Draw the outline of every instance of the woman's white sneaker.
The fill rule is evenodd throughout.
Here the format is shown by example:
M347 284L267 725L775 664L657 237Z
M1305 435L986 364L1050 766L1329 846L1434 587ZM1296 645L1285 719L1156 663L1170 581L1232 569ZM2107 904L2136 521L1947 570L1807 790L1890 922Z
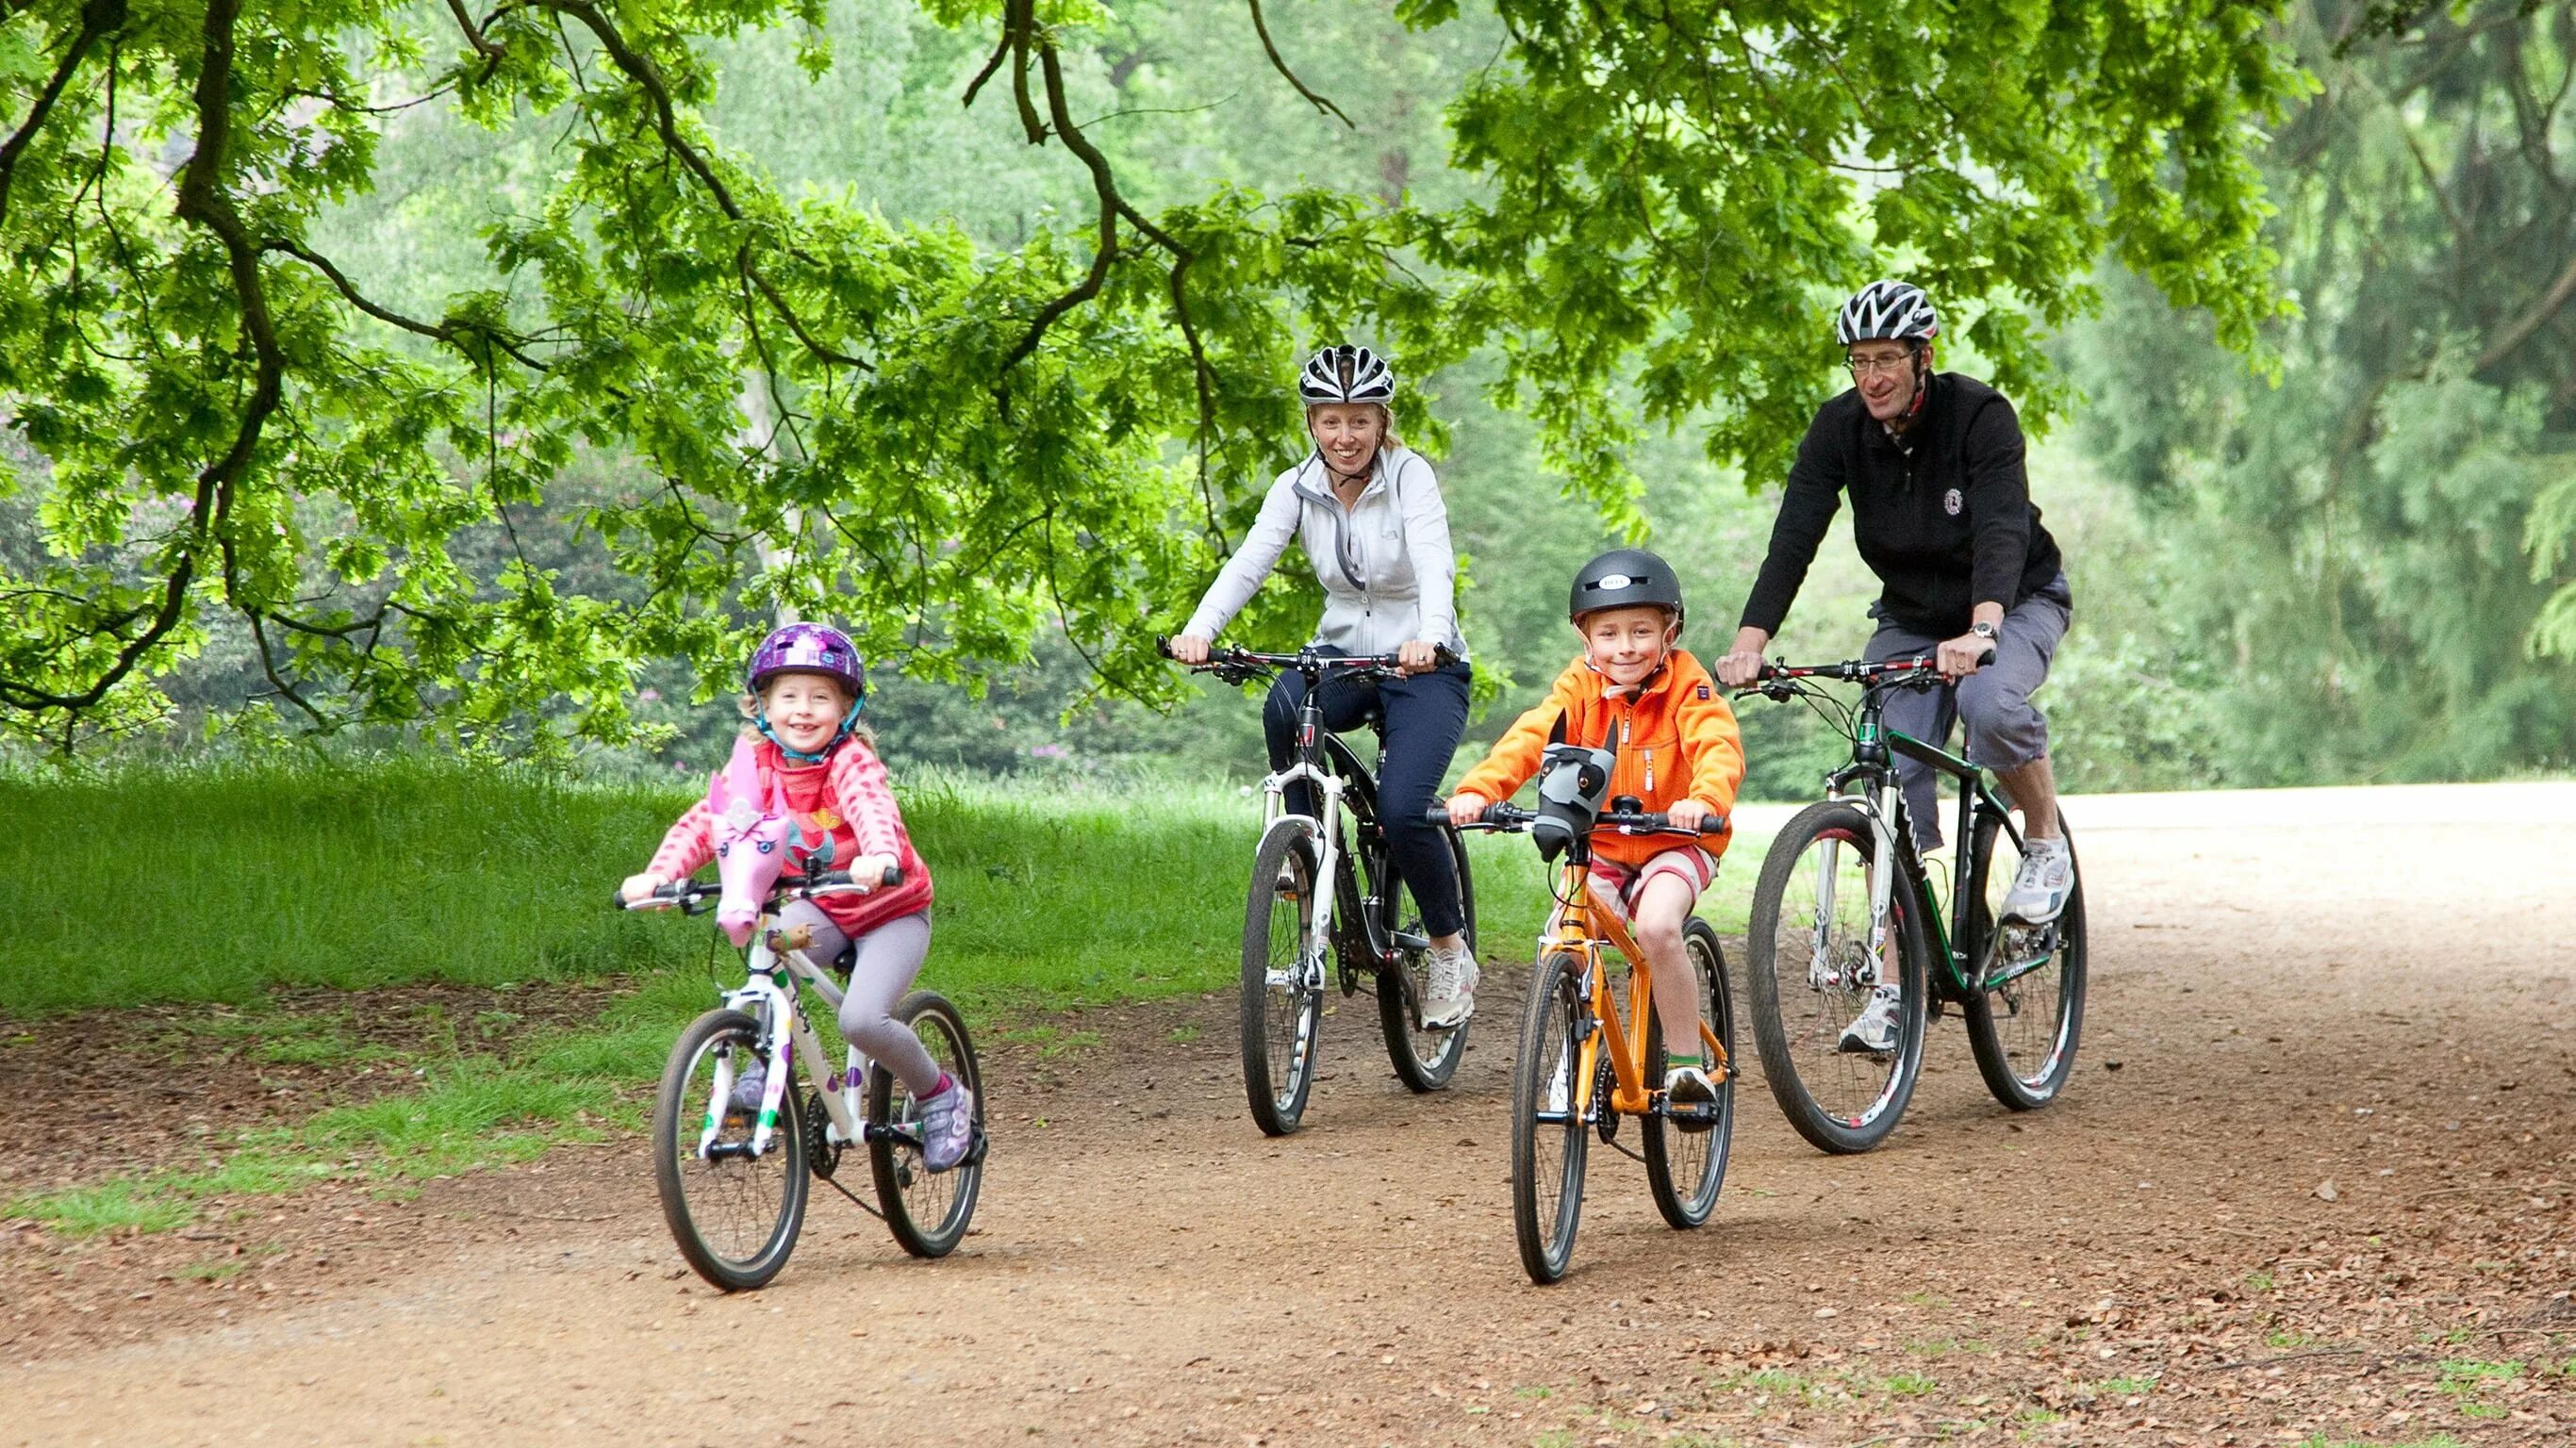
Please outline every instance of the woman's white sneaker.
M1473 993L1480 980L1480 970L1471 953L1464 949L1445 949L1434 947L1430 950L1426 998L1422 1003L1422 1018L1425 1029L1451 1028L1463 1023L1474 1011Z

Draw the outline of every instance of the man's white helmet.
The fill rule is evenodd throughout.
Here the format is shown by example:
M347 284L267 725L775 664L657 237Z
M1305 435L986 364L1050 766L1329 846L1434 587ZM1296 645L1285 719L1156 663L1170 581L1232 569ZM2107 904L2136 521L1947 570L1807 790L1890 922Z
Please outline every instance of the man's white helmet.
M1331 403L1391 403L1395 392L1396 378L1384 360L1367 347L1343 344L1321 349L1303 368L1298 386L1301 402L1308 406Z
M1926 343L1939 335L1939 319L1934 308L1920 288L1894 280L1879 280L1863 288L1843 305L1836 317L1836 344L1847 348L1861 341L1884 340Z

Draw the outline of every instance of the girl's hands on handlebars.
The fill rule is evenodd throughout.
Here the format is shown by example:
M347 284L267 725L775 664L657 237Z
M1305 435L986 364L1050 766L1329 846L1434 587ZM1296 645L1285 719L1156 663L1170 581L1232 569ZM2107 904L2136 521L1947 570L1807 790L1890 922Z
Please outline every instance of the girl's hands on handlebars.
M1464 826L1476 823L1492 802L1472 791L1462 791L1451 798L1446 806L1450 821L1453 825Z
M1416 640L1403 643L1397 652L1399 674L1408 676L1433 670L1438 666L1437 654L1440 646L1430 641Z
M1193 666L1205 663L1210 652L1210 640L1192 634L1172 637L1168 642L1169 657L1180 663Z
M620 887L620 897L630 904L642 901L667 882L653 874L646 872L629 876Z
M881 886L885 872L898 868L899 862L893 855L862 855L852 862L847 871L852 885L862 894L871 892Z

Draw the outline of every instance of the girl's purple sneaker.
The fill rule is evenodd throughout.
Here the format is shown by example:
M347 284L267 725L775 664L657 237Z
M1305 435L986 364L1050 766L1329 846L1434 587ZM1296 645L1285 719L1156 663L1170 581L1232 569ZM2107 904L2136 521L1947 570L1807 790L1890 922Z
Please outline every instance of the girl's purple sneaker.
M957 1166L965 1158L972 1144L974 1105L972 1093L954 1078L943 1074L941 1088L921 1101L921 1122L926 1166L933 1172L944 1172Z

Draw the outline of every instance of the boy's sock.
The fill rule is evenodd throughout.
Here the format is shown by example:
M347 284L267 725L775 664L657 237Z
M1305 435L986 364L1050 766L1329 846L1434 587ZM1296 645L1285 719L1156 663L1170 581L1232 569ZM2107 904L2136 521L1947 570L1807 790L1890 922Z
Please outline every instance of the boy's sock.
M1667 1051L1667 1071L1685 1067L1704 1068L1704 1060L1699 1052L1686 1053Z

